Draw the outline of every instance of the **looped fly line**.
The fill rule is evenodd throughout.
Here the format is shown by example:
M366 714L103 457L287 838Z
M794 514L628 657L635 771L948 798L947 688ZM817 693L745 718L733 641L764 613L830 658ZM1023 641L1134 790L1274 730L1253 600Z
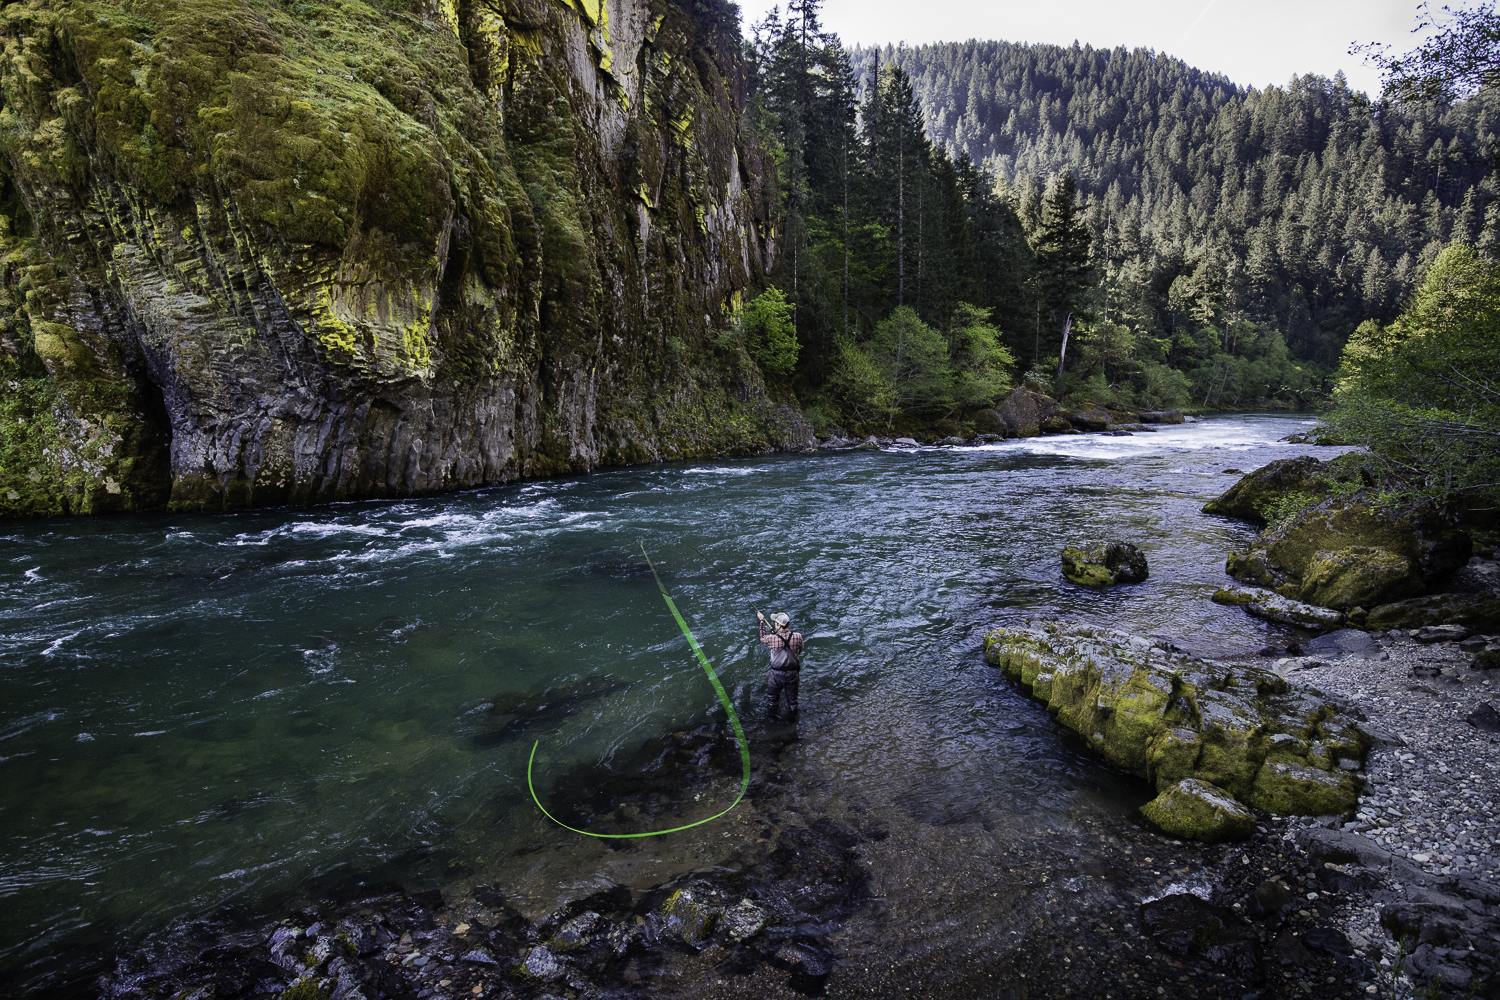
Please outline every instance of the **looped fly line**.
M533 800L544 815L558 825L572 832L591 837L613 839L641 838L679 832L706 824L730 812L741 802L747 791L751 772L751 765L747 739L730 699L691 630L683 618L662 582L642 544L641 549L662 596L699 662L718 698L728 714L740 751L742 763L742 780L739 794L727 808L707 818L673 828L639 833L614 834L598 833L571 827L557 819L542 804L537 796L532 779L532 769L540 741L535 741L528 763L527 775L528 789Z

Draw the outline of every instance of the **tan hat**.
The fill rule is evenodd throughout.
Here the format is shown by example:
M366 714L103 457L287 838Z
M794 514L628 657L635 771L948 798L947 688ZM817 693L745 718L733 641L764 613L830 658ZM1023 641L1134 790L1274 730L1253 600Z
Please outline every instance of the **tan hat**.
M777 613L772 616L773 623L779 626L784 626L789 625L790 619L786 613Z

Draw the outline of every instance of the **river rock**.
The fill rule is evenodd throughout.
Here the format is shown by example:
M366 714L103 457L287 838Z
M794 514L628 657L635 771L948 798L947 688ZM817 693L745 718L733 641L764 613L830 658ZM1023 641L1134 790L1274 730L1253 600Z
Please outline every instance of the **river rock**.
M1201 508L1204 513L1222 515L1262 524L1269 521L1272 503L1296 492L1311 492L1311 482L1324 468L1324 462L1309 456L1294 458L1276 460L1246 475L1222 495Z
M1113 415L1101 407L1095 406L1085 410L1071 412L1070 417L1072 425L1080 430L1103 431L1108 430L1114 421Z
M1472 634L1472 630L1464 626L1455 624L1419 627L1413 631L1411 637L1417 642L1423 644L1432 644L1440 642L1458 642Z
M1341 629L1334 632L1319 636L1301 644L1301 652L1306 655L1321 654L1347 654L1364 655L1376 653L1380 650L1380 646L1368 633L1355 629Z
M1180 410L1166 410L1164 411L1141 411L1137 416L1140 423L1147 424L1181 424L1185 422L1185 418Z
M1254 982L1263 979L1253 931L1235 919L1231 911L1209 903L1190 893L1175 893L1144 903L1140 909L1141 924L1160 946L1173 953L1185 957L1199 957L1233 975L1238 982Z
M998 434L1003 436L1006 432L1007 426L1000 413L992 408L985 408L977 411L973 414L973 421L976 431L982 434Z
M1144 581L1150 573L1146 557L1133 543L1117 541L1102 541L1068 545L1062 551L1061 557L1063 573L1066 579L1076 584L1099 587L1123 583L1134 583Z
M1482 703L1480 706L1466 716L1465 720L1469 725L1482 732L1500 733L1500 714L1491 703Z
M1026 388L1017 388L1007 395L998 405L996 409L1005 425L1007 437L1034 437L1042 433L1043 425L1058 413L1061 404L1049 397Z
M1336 628L1344 622L1345 616L1339 611L1303 603L1286 598L1266 589L1250 587L1232 587L1218 590L1211 599L1216 603L1228 606L1239 606L1252 615L1270 621L1286 624L1327 628Z
M1076 624L1035 623L1026 627L994 630L985 639L986 658L1044 702L1060 724L1083 737L1089 746L1111 763L1153 782L1160 793L1190 777L1214 786L1246 805L1275 812L1314 815L1344 814L1353 809L1359 786L1357 777L1339 766L1341 760L1360 766L1371 743L1341 704L1259 668L1202 660L1171 651L1151 640Z
M533 947L522 963L520 970L524 976L542 982L553 982L563 977L565 970L554 954L544 944Z
M1140 809L1142 815L1169 835L1209 843L1243 839L1254 833L1255 821L1253 814L1222 789L1196 778L1185 778L1163 791Z
M1396 518L1377 513L1357 498L1333 498L1310 506L1263 532L1245 552L1230 552L1225 569L1236 580L1276 591L1282 597L1340 610L1381 605L1422 594L1469 561L1471 545L1468 536L1442 521Z
M1260 883L1243 904L1246 915L1259 919L1268 919L1277 924L1292 907L1294 900L1289 890L1275 880L1267 880Z
M1349 618L1351 624L1372 631L1419 628L1425 626L1448 624L1459 624L1478 631L1488 632L1500 629L1500 597L1494 594L1440 593L1375 606L1362 614L1351 611Z

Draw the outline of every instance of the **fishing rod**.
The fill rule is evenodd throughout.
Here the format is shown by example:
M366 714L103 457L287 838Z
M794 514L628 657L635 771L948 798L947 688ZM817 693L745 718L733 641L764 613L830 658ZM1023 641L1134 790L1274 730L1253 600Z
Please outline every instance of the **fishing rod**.
M716 820L734 809L745 796L750 781L751 765L747 738L730 699L691 630L682 616L660 578L641 542L641 550L665 603L682 631L715 692L716 696L727 712L739 747L742 764L742 778L740 790L734 801L725 809L704 819L673 828L637 833L616 834L600 833L574 828L553 816L540 801L534 788L532 771L540 740L535 741L528 763L527 774L528 789L534 802L546 817L565 829L586 836L609 839L627 839L648 837L684 831Z

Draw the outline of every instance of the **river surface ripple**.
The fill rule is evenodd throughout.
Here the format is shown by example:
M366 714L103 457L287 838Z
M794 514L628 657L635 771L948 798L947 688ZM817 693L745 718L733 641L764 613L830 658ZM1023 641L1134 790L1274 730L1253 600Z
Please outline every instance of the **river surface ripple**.
M1286 634L1206 598L1223 580L1223 554L1254 532L1198 508L1235 481L1223 471L1321 450L1277 442L1310 420L1236 415L1125 437L1052 437L973 448L769 457L643 467L416 500L213 515L165 515L41 521L0 526L0 972L13 985L44 986L72 953L117 948L233 907L250 913L349 878L392 878L435 886L490 879L539 912L598 883L652 884L706 860L725 844L716 825L611 851L541 821L525 790L526 753L540 737L539 791L565 801L568 770L622 760L649 738L711 716L716 701L659 597L637 545L645 546L755 734L765 658L753 636L754 609L789 612L808 639L796 760L819 775L823 794L934 825L990 814L1056 823L1083 808L1123 814L1149 797L1145 785L1105 768L1062 734L1041 709L984 665L979 643L989 627L1054 615L1169 637L1194 653L1256 647ZM1145 584L1092 593L1061 581L1057 556L1064 542L1103 536L1136 541L1148 553L1152 575ZM515 733L505 728L506 705L531 710L551 700L564 708Z

